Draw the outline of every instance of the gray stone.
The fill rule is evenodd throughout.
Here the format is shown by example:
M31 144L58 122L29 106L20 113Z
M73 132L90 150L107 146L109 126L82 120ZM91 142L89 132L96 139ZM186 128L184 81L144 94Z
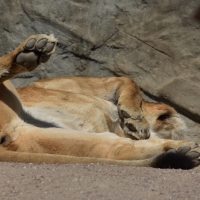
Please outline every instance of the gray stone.
M199 0L181 0L177 1L165 0L122 0L93 1L87 0L72 0L46 1L34 0L30 1L16 0L1 0L0 8L0 30L1 34L0 47L0 54L3 55L10 52L22 41L29 35L37 33L53 33L58 39L58 46L56 52L52 57L48 63L41 66L33 72L21 75L13 80L14 84L18 87L21 87L39 79L47 77L66 76L93 76L97 77L112 76L128 76L134 79L143 91L146 94L158 101L163 101L173 106L181 113L195 122L199 125L200 121L200 107L199 102L200 92L199 88L200 66L200 25L193 18L193 13L199 4ZM195 129L196 133L200 134L200 129Z

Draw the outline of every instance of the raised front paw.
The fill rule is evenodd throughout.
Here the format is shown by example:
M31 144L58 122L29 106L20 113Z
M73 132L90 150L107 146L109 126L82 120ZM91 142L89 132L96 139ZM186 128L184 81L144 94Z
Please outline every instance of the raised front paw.
M160 168L165 168L184 169L191 169L200 165L200 161L199 159L200 153L196 151L191 151L191 147L187 146L181 146L183 147L179 147L176 151L175 149L170 149L166 152L162 154L155 158L155 163L154 161L153 167Z
M36 68L39 64L47 62L48 60L55 50L57 41L54 37L53 35L37 34L39 35L35 35L31 36L20 45L19 47L22 51L18 54L15 60L16 63L26 68L28 72Z

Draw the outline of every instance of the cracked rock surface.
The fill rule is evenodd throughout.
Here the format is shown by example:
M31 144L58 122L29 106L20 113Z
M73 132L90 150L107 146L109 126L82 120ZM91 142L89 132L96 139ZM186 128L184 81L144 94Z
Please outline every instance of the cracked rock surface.
M156 100L167 103L174 107L185 117L191 133L198 139L200 132L199 126L200 120L200 105L199 103L200 95L200 25L192 17L195 9L199 6L199 0L188 1L188 0L173 1L165 0L160 1L156 0L149 1L143 0L126 0L122 1L118 0L96 1L82 0L38 1L40 0L27 1L17 0L13 1L9 0L2 0L0 12L0 29L1 33L0 48L0 56L4 55L12 50L29 35L37 33L53 33L59 40L57 49L55 54L47 64L41 66L36 70L30 73L21 75L13 80L14 84L19 88L29 83L47 77L66 76L96 76L100 77L111 76L128 76L134 79L146 95Z

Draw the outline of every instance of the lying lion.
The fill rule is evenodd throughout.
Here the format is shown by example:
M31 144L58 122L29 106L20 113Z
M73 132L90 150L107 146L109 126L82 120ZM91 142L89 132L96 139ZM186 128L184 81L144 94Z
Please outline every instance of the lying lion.
M104 163L137 166L147 166L165 168L176 168L189 169L199 165L199 152L193 151L198 145L192 142L180 140L171 140L183 138L185 131L185 125L175 110L169 106L164 104L150 103L142 100L141 93L138 87L131 79L122 77L118 78L61 78L45 80L32 84L28 87L16 90L8 79L9 79L21 73L35 69L39 64L47 62L55 50L56 40L53 35L48 36L42 34L31 36L27 39L13 52L0 58L0 108L1 112L0 121L0 160L10 162L54 163Z

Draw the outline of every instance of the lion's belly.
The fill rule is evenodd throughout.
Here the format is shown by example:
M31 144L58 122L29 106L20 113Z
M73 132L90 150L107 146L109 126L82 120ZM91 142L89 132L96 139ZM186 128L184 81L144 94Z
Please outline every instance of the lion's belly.
M33 107L25 107L26 113L23 120L31 124L41 127L57 127L67 129L80 130L88 132L93 132L97 133L109 131L109 132L113 132L117 134L121 131L123 132L120 126L120 120L118 116L117 110L115 106L110 106L106 110L93 107L87 107L87 111L80 107L80 109L77 107L73 109L71 108L61 108L56 106L46 107L43 105L38 105Z

